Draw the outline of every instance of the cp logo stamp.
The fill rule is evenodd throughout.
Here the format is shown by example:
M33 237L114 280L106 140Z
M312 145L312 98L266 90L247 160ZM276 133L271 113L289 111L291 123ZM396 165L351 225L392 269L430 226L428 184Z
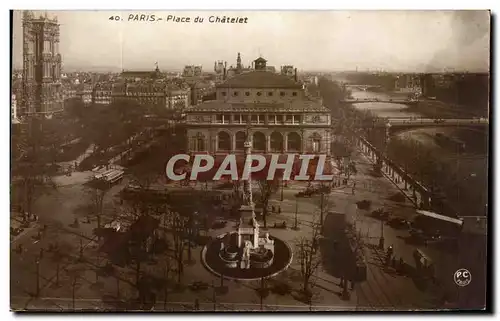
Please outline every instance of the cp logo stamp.
M457 285L463 287L468 285L471 281L471 273L466 269L458 269L454 274L454 280Z

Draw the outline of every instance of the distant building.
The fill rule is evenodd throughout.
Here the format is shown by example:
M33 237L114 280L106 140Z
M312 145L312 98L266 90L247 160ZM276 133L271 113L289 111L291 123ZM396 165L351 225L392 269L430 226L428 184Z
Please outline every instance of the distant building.
M63 89L63 96L64 100L77 98L77 86L69 86Z
M164 81L137 81L131 82L123 81L112 85L112 101L115 102L121 100L131 100L136 102L137 104L145 106L154 106L160 108L182 110L188 107L190 102L190 88L179 86L172 83L167 83Z
M59 26L57 18L48 18L47 15L36 17L32 11L23 11L23 94L22 98L23 112L28 113L33 113L50 114L64 110L63 90L61 82L61 56L59 52Z
M115 102L121 100L132 100L141 105L145 105L161 107L165 107L165 86L163 82L141 81L137 81L129 82L125 81L123 82L112 84L112 101Z
M121 76L122 79L129 81L140 81L150 79L158 79L162 77L161 73L159 69L158 64L156 64L156 66L155 70L151 70L141 71L140 70L132 71L133 70L122 71Z
M425 74L420 76L420 82L422 89L422 95L426 97L430 97L435 95L436 93L435 89L436 89L435 81L433 75L429 74Z
M215 84L211 82L200 81L193 84L192 83L190 88L191 92L191 100L190 98L191 105L195 105L199 104L203 102L204 97L213 94L215 91Z
M226 74L226 70L227 62L219 61L215 61L214 66L214 71L216 76L215 79L216 82L222 82L224 79Z
M281 74L287 76L291 77L295 77L296 73L296 69L291 65L285 65L281 67Z
M421 79L419 75L411 74L403 74L397 76L395 82L394 89L397 91L412 94L421 95L422 93Z
M202 66L188 65L184 67L183 73L183 77L198 77L202 75Z
M98 83L94 86L92 94L92 103L97 104L107 105L111 104L112 100L112 89L113 85L110 83Z
M224 80L231 77L247 72L251 71L253 69L250 67L245 68L242 63L241 57L240 53L237 54L236 67L230 66L230 68L226 70L226 74L225 75Z
M93 94L92 86L93 85L89 84L83 83L85 84L80 84L77 91L77 97L86 105L91 104L92 102L92 92Z
M17 112L17 101L16 96L17 95L13 94L11 96L11 120L13 124L18 123L19 123Z
M191 98L191 88L182 88L175 86L167 86L166 91L166 108L171 109L180 110L184 110L190 106Z

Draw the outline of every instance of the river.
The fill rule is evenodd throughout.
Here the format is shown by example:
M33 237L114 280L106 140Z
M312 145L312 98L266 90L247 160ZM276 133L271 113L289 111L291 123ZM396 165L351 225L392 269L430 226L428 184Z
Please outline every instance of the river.
M455 189L445 192L448 199L456 200L461 203L455 206L459 215L485 215L488 190L488 135L486 131L452 127L434 127L409 130L395 134L396 137L407 137L420 142L429 148L448 164L447 168L451 168L459 173L458 181L460 186ZM367 110L379 117L427 117L408 106L401 104L374 102L352 104L358 110ZM352 90L352 98L357 99L370 99L375 98L381 100L405 98L407 94L360 91ZM457 139L465 143L465 150L460 153L452 148L445 148L436 143L435 136L439 133Z

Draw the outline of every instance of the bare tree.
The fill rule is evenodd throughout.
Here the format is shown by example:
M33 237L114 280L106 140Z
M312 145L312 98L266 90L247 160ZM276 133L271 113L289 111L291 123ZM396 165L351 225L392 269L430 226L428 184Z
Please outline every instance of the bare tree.
M266 279L262 277L260 281L260 285L259 286L256 290L260 300L260 310L263 311L263 303L264 301L268 296L270 292L269 288L267 286L266 282L267 280Z
M188 219L176 212L172 212L171 229L173 236L173 247L174 257L176 261L177 265L177 280L180 285L181 281L181 277L183 273L183 267L184 249L185 245L184 240L186 229L188 223Z
M321 182L319 187L320 191L320 197L319 202L317 205L317 212L319 212L320 218L319 217L319 222L320 232L323 233L323 228L325 215L335 207L335 204L332 198L330 197L331 185L328 184L324 182Z
M318 250L319 230L319 226L313 222L312 232L310 236L303 236L296 240L295 243L296 251L299 263L300 263L300 273L302 280L302 292L306 295L311 292L311 284L312 282L311 278L316 272L321 263L321 257Z
M107 193L110 189L111 185L107 182L101 179L93 179L86 184L85 191L88 197L91 213L95 215L97 219L97 227L98 231L101 228L104 200Z
M13 140L14 147L19 153L19 157L13 161L11 174L13 183L13 198L20 200L25 220L29 219L33 213L33 207L37 199L43 195L58 188L51 176L54 167L49 164L53 162L52 154L55 144L50 141L44 128L45 121L34 117L29 119L28 126L26 131L21 131Z
M263 208L262 211L263 220L265 229L267 226L267 221L268 207L269 201L273 193L276 192L279 186L278 180L274 179L276 180L259 180L258 183L260 191L260 204L261 202Z

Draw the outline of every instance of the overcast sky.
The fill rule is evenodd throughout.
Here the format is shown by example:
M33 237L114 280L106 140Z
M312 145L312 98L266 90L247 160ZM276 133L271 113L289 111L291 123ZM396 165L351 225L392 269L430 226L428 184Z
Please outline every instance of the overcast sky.
M236 54L240 51L244 65L250 65L252 60L261 55L268 60L268 64L278 67L285 64L292 64L300 70L369 70L432 72L453 69L463 71L489 71L489 35L490 27L489 12L485 11L269 11L196 12L183 11L141 12L165 18L170 14L178 16L204 17L205 23L133 22L108 20L111 15L120 15L126 21L129 14L140 12L76 11L49 11L48 16L57 16L60 23L60 50L65 70L90 70L153 69L156 61L162 70L174 69L179 71L185 64L202 64L204 70L213 70L214 60L226 60L230 66L236 64ZM22 66L22 12L16 10L14 14L13 43L13 59L16 69ZM248 17L248 24L216 24L207 22L210 16Z

